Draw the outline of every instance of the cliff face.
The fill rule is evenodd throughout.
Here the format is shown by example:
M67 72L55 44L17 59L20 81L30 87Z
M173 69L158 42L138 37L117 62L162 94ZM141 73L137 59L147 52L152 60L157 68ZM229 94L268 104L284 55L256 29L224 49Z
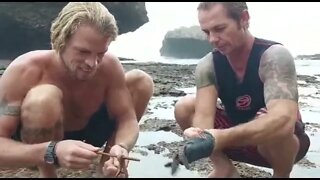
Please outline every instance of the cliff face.
M0 59L11 59L27 51L38 49L46 49L50 48L50 29L51 23L61 10L68 2L0 2ZM149 21L144 2L102 2L115 17L119 27L119 34L123 34L132 31L134 31L141 26Z
M212 45L207 41L206 36L201 30L199 26L193 26L188 28L184 27L179 28L172 31L170 31L166 34L161 47L160 52L161 56L162 56L185 59L196 59L201 58L213 49Z

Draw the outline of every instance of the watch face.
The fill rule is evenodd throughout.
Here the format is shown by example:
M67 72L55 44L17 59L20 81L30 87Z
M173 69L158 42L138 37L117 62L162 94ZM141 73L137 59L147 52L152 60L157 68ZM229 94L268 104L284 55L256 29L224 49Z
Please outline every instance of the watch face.
M46 163L50 164L54 164L54 160L53 156L47 155L46 154L45 159Z

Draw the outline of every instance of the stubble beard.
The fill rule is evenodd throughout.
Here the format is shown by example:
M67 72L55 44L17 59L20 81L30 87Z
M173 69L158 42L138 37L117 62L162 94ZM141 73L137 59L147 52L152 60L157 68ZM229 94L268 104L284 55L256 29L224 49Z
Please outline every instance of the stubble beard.
M62 63L62 65L67 75L68 74L72 79L77 80L81 80L76 77L76 75L75 71L73 71L70 67L70 66L62 55L62 53L59 53L59 56Z

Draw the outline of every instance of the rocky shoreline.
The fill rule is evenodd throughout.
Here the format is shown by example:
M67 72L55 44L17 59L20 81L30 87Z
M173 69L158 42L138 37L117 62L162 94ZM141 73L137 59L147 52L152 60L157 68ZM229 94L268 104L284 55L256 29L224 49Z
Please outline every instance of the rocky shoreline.
M187 94L183 91L177 89L181 88L190 88L195 86L194 71L196 65L182 65L172 64L150 63L125 63L123 68L127 71L134 69L140 69L148 73L153 77L155 85L154 97L179 97ZM162 120L158 118L148 118L142 123L140 123L140 132L153 131L153 132L160 131L169 131L181 136L182 132L176 123L173 119ZM168 149L169 153L163 156L171 157L178 147L182 145L181 142L173 142L169 143L163 141L156 144L151 144L147 146L137 146L134 148L134 152L138 152L142 154L144 150L154 151L156 154L160 154L164 149ZM270 173L257 168L246 165L246 164L234 162L237 168L240 173L241 177L257 178L264 177L271 177ZM11 169L2 168L0 171L0 177L38 177L38 172L27 168ZM95 164L88 170L84 170L78 171L61 168L58 170L59 174L59 177L72 177L77 178L94 177L94 170ZM202 176L207 176L212 169L212 166L208 163L208 159L203 159L191 164L191 170L197 171ZM298 76L299 81L308 82L308 85L312 84L318 87L320 83L314 76L302 76ZM302 166L312 167L315 165L307 159L303 159L298 164ZM317 124L307 124L309 130L310 129L319 128ZM149 108L146 115L150 114L152 109ZM307 85L302 83L298 86L305 86ZM306 104L301 104L301 106L309 106ZM156 104L156 106L161 106L161 104ZM167 108L166 106L161 108ZM320 77L320 75L316 76Z

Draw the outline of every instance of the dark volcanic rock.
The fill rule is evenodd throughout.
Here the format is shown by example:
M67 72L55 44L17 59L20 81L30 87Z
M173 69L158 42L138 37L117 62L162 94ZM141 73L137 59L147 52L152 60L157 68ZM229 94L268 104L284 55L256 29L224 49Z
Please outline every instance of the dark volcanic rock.
M304 59L309 60L319 60L320 58L320 54L314 54L310 55L299 55L294 58L301 60L306 60Z
M195 65L184 65L170 64L154 63L150 63L141 65L133 63L127 63L123 65L126 71L138 68L146 72L151 75L155 84L154 96L184 96L186 93L183 91L176 89L179 88L187 88L195 86L195 80L194 75Z
M51 23L58 14L61 9L68 3L66 2L0 2L0 23L1 21L0 30L0 59L11 59L25 52L36 49L46 49L50 48L50 29ZM135 30L144 24L149 21L144 2L102 2L109 10L114 15L119 27L119 34L130 32Z

